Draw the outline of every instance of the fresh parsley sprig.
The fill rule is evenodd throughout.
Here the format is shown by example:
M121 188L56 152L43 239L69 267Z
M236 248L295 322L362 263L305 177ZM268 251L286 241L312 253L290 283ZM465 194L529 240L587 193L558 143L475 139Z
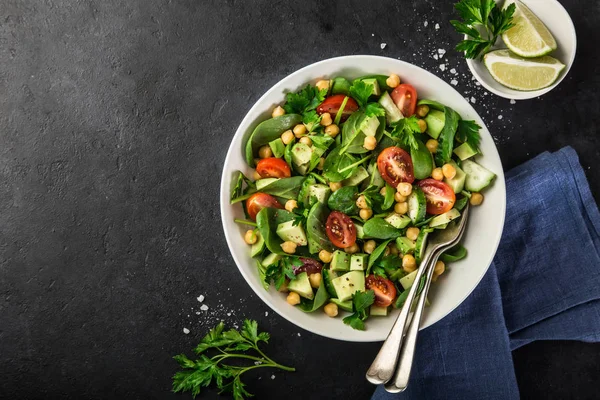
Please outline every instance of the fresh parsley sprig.
M393 128L389 135L399 140L400 144L401 144L414 150L418 150L419 145L415 135L421 133L420 128L418 122L418 118L414 115L409 117L401 119L393 125Z
M474 121L470 120L459 120L458 125L457 131L455 137L456 140L461 143L468 143L474 150L478 150L481 139L479 131L481 127Z
M450 22L458 32L469 36L469 38L462 41L456 46L456 50L465 53L465 57L473 59L484 55L495 43L498 37L513 26L512 19L515 9L515 4L510 4L507 8L503 10L498 7L494 0L462 0L454 5L462 21L456 20L451 20Z
M368 308L374 303L375 299L375 295L373 290L369 290L364 292L356 291L352 298L353 306L355 312L351 315L344 318L343 321L345 324L349 325L354 329L361 330L365 330L365 326L364 322L369 316L368 312Z
M293 280L297 278L294 270L303 265L302 261L298 257L292 256L285 256L278 262L270 266L266 270L264 280L269 286L272 281L277 291L285 284L286 279Z
M306 87L295 93L288 93L286 96L286 103L282 106L287 113L300 114L303 118L303 123L312 127L317 127L320 117L315 110L317 106L323 102L327 94L327 89L318 90L320 89L309 84Z
M173 392L190 391L195 398L200 393L202 388L215 384L220 393L232 393L234 400L242 400L253 396L246 389L240 377L246 372L259 368L276 368L286 371L295 371L295 369L277 363L267 356L259 347L260 342L268 343L270 336L267 332L258 332L258 325L256 321L250 320L245 320L241 331L233 329L225 331L224 322L220 323L209 332L195 349L198 359L193 360L182 354L173 357L183 369L173 376ZM251 365L241 367L237 361L235 366L228 363L234 360L238 361L245 360L253 363ZM250 349L254 351L257 355L246 354ZM209 352L215 354L210 357Z

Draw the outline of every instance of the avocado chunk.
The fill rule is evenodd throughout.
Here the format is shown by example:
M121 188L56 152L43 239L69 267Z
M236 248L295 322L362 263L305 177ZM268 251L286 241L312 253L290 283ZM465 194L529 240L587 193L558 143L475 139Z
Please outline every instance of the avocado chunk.
M342 77L336 77L330 82L331 90L331 94L342 94L347 95L351 85L349 81Z
M355 220L354 225L356 230L357 238L361 239L365 238L364 234L364 230L363 225L358 223Z
M256 181L256 186L258 191L262 190L264 188L274 182L278 180L278 178L264 178Z
M299 165L295 165L294 167L295 171L299 173L301 175L306 175L309 169L310 165L310 163L306 163L306 164Z
M437 216L432 219L429 224L430 227L439 227L443 225L446 225L451 221L459 217L460 217L460 212L457 210L453 208L447 212Z
M277 158L281 158L284 154L285 150L285 146L281 138L278 138L268 143L273 153L273 156Z
M404 236L402 237L397 238L396 243L398 248L403 255L413 253L416 245L414 241L411 240Z
M426 117L424 118L427 125L427 132L432 138L437 139L442 131L445 124L445 112L438 110L430 110Z
M352 300L342 301L336 298L332 298L331 297L330 302L335 304L340 308L345 311L352 312L353 310L353 305Z
M382 307L374 305L371 305L370 310L370 316L387 316L388 312L388 307Z
M271 253L265 257L262 261L262 265L266 267L268 267L276 264L281 260L283 256L278 254L272 253Z
M376 136L377 130L380 124L379 118L375 116L371 116L366 118L365 118L361 124L360 125L359 130L366 136Z
M360 271L351 271L343 275L332 280L332 284L334 287L340 301L346 301L351 299L353 294L357 291L365 291L365 279L364 272Z
M297 293L301 296L310 300L314 299L314 293L309 280L308 276L306 272L301 272L303 273L298 274L295 279L291 280L288 284L288 290Z
M415 280L418 269L414 271L405 276L399 280L400 283L405 290L410 288L413 284Z
M362 79L362 80L365 84L372 85L373 87L373 91L372 89L371 95L379 96L381 92L380 89L379 85L376 79L374 78L368 78L366 79Z
M327 204L327 201L331 192L329 186L322 184L314 184L309 186L308 192L309 194L309 199L314 199L318 202L322 204ZM312 204L313 202L309 200L309 204Z
M307 245L307 238L304 230L301 225L293 226L294 222L295 221L291 220L278 225L276 231L277 235L284 241L290 241L295 243L299 246L303 246Z
M455 168L456 172L455 176L451 179L445 178L444 181L447 185L451 187L454 193L459 193L463 190L466 178L466 173L453 161L455 160L450 160L449 163L451 165Z
M366 266L367 266L368 255L366 254L353 254L350 258L350 270L353 271L364 271Z
M465 142L459 146L454 149L454 154L455 154L459 157L461 161L463 161L479 153L479 151L471 146L469 143Z
M298 142L293 146L292 151L292 162L298 167L309 163L311 159L312 154L312 150L310 147L303 143Z
M257 241L251 247L251 257L255 257L259 255L264 251L265 247L265 243L264 239L257 228L256 230L255 228L254 232L257 236Z
M397 229L401 229L409 225L411 221L411 219L407 216L398 214L394 212L390 214L384 219L384 220Z
M345 186L356 186L364 180L369 177L369 175L365 168L361 166L359 166L353 173L350 177L342 181L342 185Z
M349 269L350 258L349 254L339 250L337 250L333 253L333 257L330 265L332 271L348 271Z

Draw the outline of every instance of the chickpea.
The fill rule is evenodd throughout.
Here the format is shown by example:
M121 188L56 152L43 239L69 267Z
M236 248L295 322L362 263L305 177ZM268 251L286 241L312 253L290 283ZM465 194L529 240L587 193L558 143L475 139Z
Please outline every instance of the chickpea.
M333 122L332 118L330 113L323 113L321 116L320 124L326 127L332 124Z
M329 186L332 192L334 192L342 188L342 183L340 182L331 182L330 181Z
M273 157L273 154L271 149L269 145L265 145L259 148L259 157L262 159Z
M395 204L394 208L394 212L398 214L403 215L407 213L408 211L408 204L405 200L405 202L400 202Z
M323 170L325 162L325 158L323 157L321 157L319 161L319 163L318 163L316 168L319 170Z
M442 171L445 178L450 179L454 178L456 174L456 170L454 166L448 163L442 166Z
M367 220L371 218L373 214L373 212L371 209L367 208L366 209L362 209L359 211L359 215L363 220Z
M426 146L428 150L432 153L436 153L439 143L437 140L433 139L429 139L426 143Z
M360 250L359 246L355 243L355 244L351 246L344 249L345 252L349 254L354 254L360 251Z
M361 195L357 198L356 203L357 207L358 207L361 209L368 209L369 207L367 203L364 195Z
M293 306L294 306L300 303L300 298L299 294L294 292L290 292L287 297L286 299L287 303Z
M417 238L420 232L420 229L416 227L411 227L407 229L406 233L406 237L411 240L413 241L417 240Z
M415 271L416 269L416 261L413 255L407 254L403 256L402 261L402 266L404 270L405 271L409 273Z
M370 254L375 250L376 246L376 242L373 240L369 240L365 242L363 246L363 251L368 254Z
M387 247L390 249L390 254L394 255L398 255L399 254L399 250L396 244L394 242Z
M287 145L288 144L294 140L294 134L292 130L287 130L281 135L281 139L283 143L283 144Z
M304 136L300 138L299 142L304 144L308 146L312 146L312 141L309 136Z
M391 74L386 80L386 84L391 88L396 88L400 83L400 79L398 75L396 74Z
M379 193L383 196L385 196L387 191L387 187L385 186L381 188Z
M419 105L418 107L417 105L416 113L418 116L422 118L426 116L430 110L429 106L425 105Z
M334 124L329 124L331 125L326 126L325 131L324 129L325 134L329 135L330 137L334 138L339 134L340 130L338 125Z
M258 239L258 237L254 230L247 230L244 236L244 240L248 245L252 245L256 243Z
M383 256L385 257L391 254L390 253L391 251L389 245L388 247L387 245L384 251Z
M373 150L375 149L377 145L377 141L375 137L373 136L366 136L364 140L363 147L368 150Z
M470 199L470 204L474 206L476 206L481 205L484 199L484 196L480 193L475 193L477 192L473 193L472 192Z
M338 306L334 303L328 303L324 308L324 312L330 317L336 317L338 314Z
M272 116L273 118L281 116L285 114L285 111L281 106L276 106L272 112Z
M306 134L306 126L303 124L298 124L293 128L293 132L296 138L300 138L302 136Z
M421 133L423 133L425 132L427 128L427 124L425 120L421 119L418 119L417 122Z
M444 175L442 169L442 168L437 167L439 168L434 168L431 174L432 178L436 180L441 181L444 179Z
M330 83L329 80L319 80L315 85L317 89L322 90L328 90L329 88Z
M258 180L262 179L262 176L256 171L253 172L253 177L255 181Z
M298 207L297 201L292 199L291 199L287 201L285 205L285 209L290 212L293 212L294 209Z
M320 273L314 273L309 275L309 280L311 287L316 289L317 287L318 289L321 284L322 280L322 274Z
M442 261L437 261L434 267L433 278L432 276L432 281L436 281L438 277L444 273L445 271L445 263Z
M406 202L408 197L404 196L398 192L397 191L394 195L394 200L399 203Z
M330 263L332 260L333 255L329 252L328 251L323 249L319 253L319 259L324 263Z
M408 197L412 192L412 184L411 184L407 182L402 182L398 184L397 188L397 192L401 193L399 194L406 197Z
M286 241L281 244L281 246L282 250L286 253L290 254L294 254L296 250L297 246L297 244L293 242L289 241Z

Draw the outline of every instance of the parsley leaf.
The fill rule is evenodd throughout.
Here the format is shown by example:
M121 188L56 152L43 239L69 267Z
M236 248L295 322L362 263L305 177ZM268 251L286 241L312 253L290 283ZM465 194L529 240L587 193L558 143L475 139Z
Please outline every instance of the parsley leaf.
M398 139L401 144L414 150L418 150L419 146L418 142L414 134L419 134L420 130L417 117L413 115L413 116L407 118L403 118L393 125L393 128L389 135Z
M230 392L236 400L242 400L253 396L246 389L240 377L246 372L258 368L275 368L292 372L296 369L276 363L259 348L259 342L267 343L269 339L269 334L265 332L259 332L257 322L252 320L245 320L241 332L234 329L225 331L223 321L214 327L203 339L196 349L200 357L194 361L183 354L173 356L182 369L173 376L173 392L190 391L193 397L199 395L203 387L207 387L214 383L221 393ZM229 360L250 361L252 363L245 366L238 363L231 365ZM243 353L252 349L257 355ZM213 350L214 355L207 354L207 350Z
M454 20L450 21L457 32L468 36L469 38L462 41L456 46L456 50L460 52L464 52L466 58L476 58L485 54L495 43L498 37L513 26L512 19L515 9L515 4L513 3L503 10L498 7L494 0L462 0L454 5L462 21ZM480 31L484 31L483 35Z
M368 84L361 80L355 80L350 88L348 92L351 98L355 99L361 108L367 106L367 102L373 91L373 84Z
M469 120L470 121L462 120L458 120L458 126L457 131L455 137L456 140L462 143L468 143L473 149L478 150L481 138L479 131L481 128L475 121Z
M308 126L310 131L319 126L320 117L315 110L318 105L323 102L327 93L327 89L320 90L317 88L308 84L306 87L295 93L287 93L286 98L286 103L282 106L287 113L301 114L303 118L303 123Z
M343 319L343 322L348 325L357 330L365 330L365 326L364 322L368 317L368 308L374 303L375 299L375 295L373 290L369 290L361 293L360 291L355 292L352 298L354 311L355 311L352 315L348 316Z
M365 115L370 117L371 116L377 116L375 117L381 116L385 116L385 110L377 103L367 103L365 107Z

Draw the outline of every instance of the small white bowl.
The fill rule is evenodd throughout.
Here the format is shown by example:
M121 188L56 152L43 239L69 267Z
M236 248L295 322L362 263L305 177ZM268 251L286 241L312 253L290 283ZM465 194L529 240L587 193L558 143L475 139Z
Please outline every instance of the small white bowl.
M549 55L556 58L566 65L558 79L552 85L542 89L533 91L519 91L505 87L496 81L491 75L485 66L483 62L478 59L467 59L467 64L472 73L479 82L489 91L499 96L510 99L521 100L534 98L542 95L548 92L557 86L567 75L573 63L576 53L577 42L575 29L572 21L568 13L562 5L556 0L519 0L523 3L543 22L550 31L556 40L558 48ZM498 41L493 49L506 48L500 37Z
M234 183L232 179L235 171L239 170L250 176L253 170L246 164L243 152L243 142L257 124L269 117L274 106L283 103L287 92L296 91L310 82L314 83L319 79L340 76L352 79L369 74L399 74L402 80L415 86L419 97L436 100L456 110L464 119L476 121L481 127L481 148L483 155L477 158L478 162L497 174L496 182L485 192L485 202L472 211L463 242L469 253L466 258L451 265L449 269L431 288L429 297L432 304L425 311L422 328L428 327L443 318L463 302L475 288L486 272L494 256L502 234L506 204L505 184L502 166L495 144L483 121L465 98L452 87L436 76L419 67L396 59L374 56L346 56L321 61L298 70L276 84L260 98L244 117L233 138L226 157L221 181L220 204L222 223L228 245L233 258L243 277L259 297L277 313L294 324L316 334L339 340L362 342L382 341L386 338L393 324L397 310L387 317L371 317L367 323L367 331L354 330L342 322L342 317L330 318L321 311L306 313L286 303L286 296L271 287L268 291L262 286L255 261L250 257L249 247L244 243L243 234L247 228L234 223L234 218L245 218L240 204L230 205L230 191Z

